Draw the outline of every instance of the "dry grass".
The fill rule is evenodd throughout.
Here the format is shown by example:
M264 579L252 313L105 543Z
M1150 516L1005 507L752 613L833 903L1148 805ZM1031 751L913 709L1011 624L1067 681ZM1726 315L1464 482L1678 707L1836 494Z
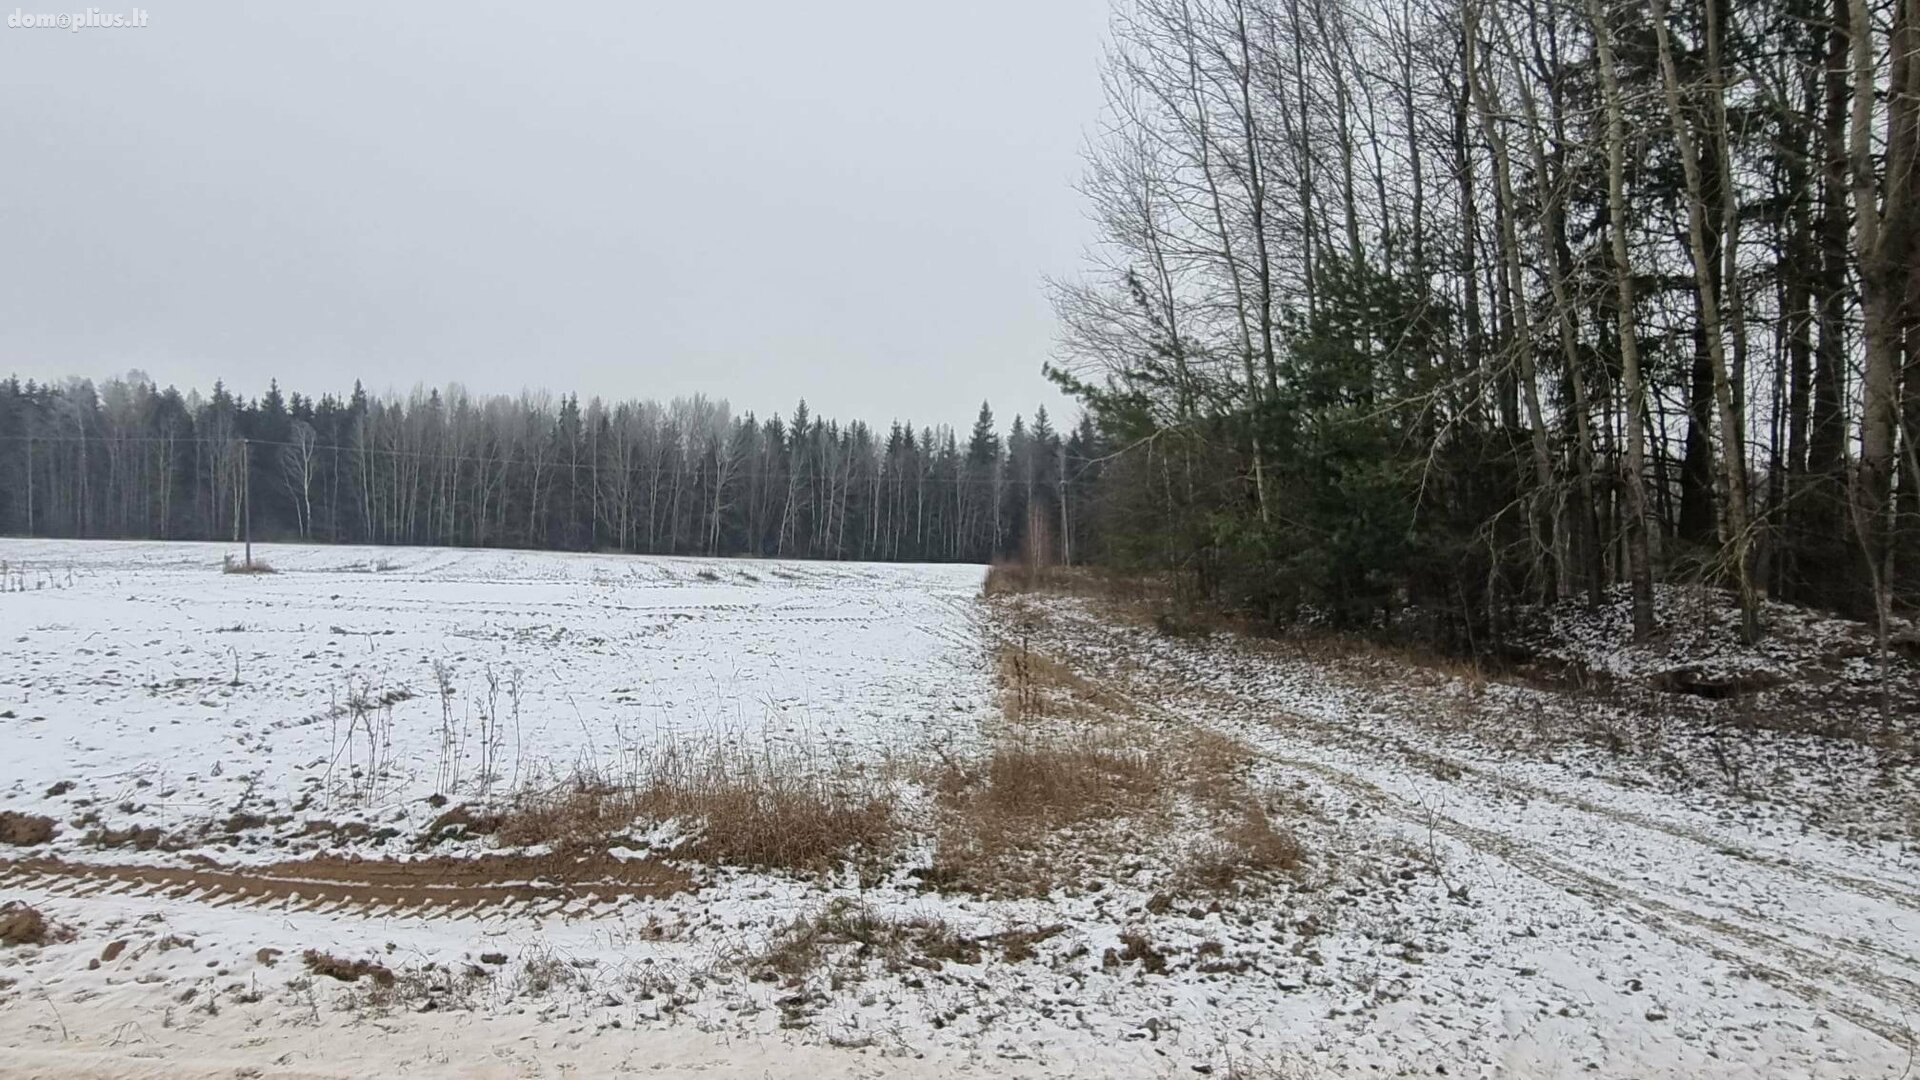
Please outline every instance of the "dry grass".
M1252 790L1253 767L1258 753L1244 742L1217 731L1196 729L1183 739L1174 757L1189 798L1204 809L1210 822L1209 834L1196 843L1183 868L1183 885L1214 893L1245 891L1277 876L1297 874L1306 862L1306 849L1297 833L1275 822L1273 810L1292 820L1311 815L1311 807L1295 799L1269 796L1264 807Z
M1243 613L1195 602L1165 576L1130 574L1090 567L1028 567L1021 564L1003 563L990 567L983 592L987 597L1044 594L1079 596L1103 601L1104 612L1118 622L1148 628L1172 637L1206 636L1219 632L1232 632L1257 645L1305 659L1363 668L1376 665L1399 680L1411 669L1437 680L1459 680L1477 693L1485 688L1490 674L1482 661L1414 643L1385 641L1319 627L1282 627Z
M540 950L523 960L516 985L520 992L537 995L586 987L589 983L588 975L581 966L589 961L568 961L548 950Z
M1321 629L1301 630L1277 636L1272 633L1249 637L1256 647L1324 665L1338 665L1343 672L1365 682L1375 681L1402 688L1409 675L1422 676L1431 684L1457 681L1477 694L1485 690L1490 675L1478 659L1458 656L1415 644L1376 641L1357 635Z
M955 932L941 920L925 918L898 919L882 916L866 905L847 897L838 897L813 913L801 916L775 933L764 949L741 958L738 963L758 978L796 984L819 969L837 949L843 949L854 968L874 960L891 972L914 966L938 971L946 962L974 964L982 960L981 942Z
M490 984L491 976L485 970L469 964L459 968L429 964L423 966L394 971L390 980L382 982L375 979L355 983L344 999L345 1007L366 1019L406 1012L420 1012L474 1008L476 995Z
M1041 896L1057 888L1078 889L1123 872L1144 852L1153 852L1172 872L1167 885L1185 891L1220 893L1257 890L1302 867L1307 852L1293 831L1269 818L1253 788L1257 755L1247 744L1217 731L1148 712L1144 700L1105 685L1064 659L1031 649L1030 613L1014 601L1016 641L1000 646L995 656L1005 719L988 751L975 761L947 763L934 779L937 815L934 864L923 873L927 885L997 896Z
M1131 846L1116 834L1162 813L1167 778L1158 759L1114 733L1084 732L1055 738L1026 734L1002 738L979 763L950 763L937 777L938 819L935 861L927 876L929 883L995 895L1042 895L1100 854L1111 854ZM1062 847L1078 849L1073 857L1062 858Z
M1036 958L1038 954L1037 946L1069 929L1064 923L1053 923L1045 925L1004 931L993 936L993 941L1002 948L1004 957L1008 963L1017 963Z
M1001 740L978 770L955 769L942 783L943 792L972 802L975 812L998 823L1036 821L1050 825L1069 824L1097 815L1123 813L1151 801L1163 778L1160 767L1136 745L1107 734L1087 733L1054 739L1025 736Z
M1034 567L1021 563L999 561L990 566L983 584L983 594L989 596L1021 594L1046 591L1056 591L1056 587L1063 579L1067 568L1055 567Z
M1141 930L1123 931L1119 936L1122 946L1119 950L1108 948L1102 958L1102 969L1113 970L1130 963L1138 963L1143 971L1150 974L1162 974L1167 970L1167 954L1156 947L1148 934Z
M1229 822L1195 850L1184 870L1189 882L1205 890L1225 892L1256 883L1260 877L1292 873L1300 869L1305 859L1305 851L1297 836L1276 827L1267 813L1258 806L1249 804L1238 819Z
M634 828L676 821L693 836L677 853L715 864L810 872L829 870L851 860L877 857L890 847L895 829L894 798L890 786L874 775L825 766L800 753L771 748L755 751L720 743L701 751L671 744L616 779L584 772L553 786L523 791L501 818L496 835L505 844L519 846L546 844L561 852L600 851L627 840Z
M1219 731L1197 727L1183 733L1172 749L1180 775L1189 782L1189 793L1197 799L1207 800L1230 809L1237 808L1237 799L1244 791L1258 753L1246 742Z
M949 763L936 782L939 813L934 864L926 874L928 884L995 895L1043 895L1058 887L1081 888L1124 871L1144 851L1163 851L1168 866L1181 862L1194 837L1223 834L1204 845L1213 856L1208 874L1187 877L1187 886L1217 890L1254 879L1256 871L1289 869L1300 861L1299 844L1262 819L1264 834L1243 821L1255 754L1246 744L1199 726L1155 724L1142 719L1142 702L1085 676L1061 659L1018 645L1005 645L995 655L1007 721L989 751L973 764Z
M512 847L546 845L563 854L597 853L626 842L638 816L632 795L617 784L593 774L581 773L550 786L528 788L516 794L510 807L494 817L493 834L501 844ZM429 831L429 844L441 833Z

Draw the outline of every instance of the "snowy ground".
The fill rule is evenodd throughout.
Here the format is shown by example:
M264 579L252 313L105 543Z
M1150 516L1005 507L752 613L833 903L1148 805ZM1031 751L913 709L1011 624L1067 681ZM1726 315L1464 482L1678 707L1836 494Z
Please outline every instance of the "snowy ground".
M1427 1054L1488 1062L1531 1076L1594 1070L1606 1075L1905 1075L1920 1014L1920 858L1912 834L1920 787L1910 755L1760 731L1737 734L1747 771L1730 776L1699 744L1724 737L1688 731L1672 716L1657 717L1658 747L1635 754L1592 746L1595 727L1631 732L1646 716L1598 716L1616 705L1418 671L1374 656L1336 660L1269 641L1172 639L1106 618L1077 602L1050 601L1041 646L1069 652L1142 695L1142 706L1174 722L1195 722L1242 738L1263 752L1270 786L1308 786L1385 835L1431 846L1464 903L1421 967L1398 970L1393 1002L1339 1022L1353 1040L1400 1044L1382 1063L1416 1070ZM1419 922L1435 911L1404 903L1389 918Z
M0 595L0 735L10 750L0 765L0 808L60 816L82 799L106 830L153 826L170 833L243 812L270 815L294 806L403 828L431 812L420 798L506 789L546 768L616 764L622 754L672 739L780 740L836 754L969 732L991 700L991 684L967 612L979 588L980 568L620 557L465 550L256 545L276 574L222 574L223 545L0 541L0 561L15 590ZM67 830L56 846L77 845L84 830ZM56 798L44 793L60 780L75 786ZM367 730L378 735L368 765Z
M1742 764L1681 768L1698 733L1538 690L1225 637L1170 638L1076 600L978 600L979 568L799 564L402 549L262 548L276 575L222 575L220 546L0 541L10 588L0 600L0 811L51 815L60 825L50 843L0 850L0 899L31 902L71 937L0 950L0 1061L34 1075L549 1075L653 1070L673 1075L1311 1076L1336 1075L1900 1077L1909 1067L1920 1010L1920 862L1912 848L1913 767L1855 747L1789 734L1741 744ZM1292 880L1193 896L1178 863L1207 837L1132 835L1096 879L1007 900L921 885L935 843L927 790L902 770L902 847L877 881L697 868L691 886L665 895L424 909L329 894L325 904L144 883L127 868L205 874L329 848L402 859L444 795L463 800L670 740L730 739L818 748L832 759L964 758L1003 730L991 654L1009 641L1084 678L1101 723L1121 724L1157 750L1228 738L1250 756L1243 783L1301 839L1308 861ZM795 920L850 905L887 926L932 926L968 947L896 963L847 945L818 973L767 982L745 962ZM376 962L400 977L393 988L310 977L296 958L309 947ZM388 738L367 760L341 734L359 723ZM485 769L481 717L499 749ZM1596 727L1631 750L1595 746Z

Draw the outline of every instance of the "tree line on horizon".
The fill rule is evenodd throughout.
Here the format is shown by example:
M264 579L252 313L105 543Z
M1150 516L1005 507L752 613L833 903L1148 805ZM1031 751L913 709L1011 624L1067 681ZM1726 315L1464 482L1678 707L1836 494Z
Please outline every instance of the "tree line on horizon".
M608 402L540 393L478 397L456 387L376 397L356 385L349 396L284 394L276 382L257 400L236 396L217 382L208 395L159 387L139 372L100 383L74 377L57 384L0 380L0 534L59 537L221 540L306 541L896 561L1065 560L1091 527L1074 512L1097 478L1098 437L1089 423L1058 431L1043 407L1000 432L986 403L969 432L895 422L886 429L814 416L803 400L788 417L733 413L725 402L704 398Z
M1762 636L1761 600L1776 597L1888 623L1920 597L1920 0L1116 0L1104 73L1108 119L1089 151L1084 193L1100 236L1087 272L1053 285L1066 348L1050 373L1089 410L1115 458L1105 468L1104 552L1119 564L1174 574L1204 597L1281 620L1312 611L1350 626L1395 627L1476 649L1498 640L1520 606L1630 596L1636 635L1654 632L1657 581L1712 581L1739 596L1746 638Z

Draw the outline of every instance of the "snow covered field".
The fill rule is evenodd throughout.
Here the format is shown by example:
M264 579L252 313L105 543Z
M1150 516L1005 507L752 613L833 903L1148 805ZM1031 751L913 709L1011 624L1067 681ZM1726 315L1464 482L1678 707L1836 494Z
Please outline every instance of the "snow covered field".
M224 546L0 541L0 811L55 819L51 840L0 848L0 900L28 902L53 922L44 942L0 948L0 1065L40 1075L562 1075L646 1071L705 1076L1746 1076L1899 1077L1909 1066L1920 1009L1920 860L1913 852L1913 765L1795 734L1746 742L1744 771L1676 772L1670 758L1595 746L1594 726L1645 742L1646 725L1521 685L1349 660L1226 636L1173 638L1070 598L980 598L981 568L759 562L410 549L260 547L276 574L223 575ZM886 775L902 828L885 865L812 874L755 871L614 851L635 874L610 894L537 874L422 902L420 892L491 849L478 837L442 845L427 832L444 811L680 742L773 746ZM1105 814L1056 829L1046 890L968 888L951 878L955 776L995 745L1027 751L1036 724L1120 733L1095 749L1152 779L1116 788ZM1298 866L1208 877L1239 803L1298 842ZM300 963L309 948L386 974L336 982ZM1661 718L1661 747L1687 747L1690 733Z
M991 702L991 681L968 613L982 574L978 567L761 562L458 550L256 545L276 574L222 574L235 545L4 541L0 552L15 591L0 592L0 786L5 809L47 813L90 798L103 830L155 826L168 833L200 821L297 804L401 824L426 811L422 797L507 789L539 770L618 762L620 755L672 738L778 740L829 750L870 749L972 729ZM382 776L370 779L365 730L382 737L373 748ZM51 800L43 792L61 780L75 789Z

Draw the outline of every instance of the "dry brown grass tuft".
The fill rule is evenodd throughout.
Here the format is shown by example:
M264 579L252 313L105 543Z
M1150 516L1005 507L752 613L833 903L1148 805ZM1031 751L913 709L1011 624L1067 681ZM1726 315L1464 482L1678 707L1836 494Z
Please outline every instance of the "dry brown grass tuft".
M470 964L459 966L429 964L390 972L386 980L375 977L354 984L343 1004L357 1015L368 1018L404 1012L424 1012L448 1009L472 1009L475 1004L474 997L491 982L491 973Z
M1154 945L1150 936L1143 930L1122 931L1119 937L1123 947L1119 950L1109 948L1103 956L1102 965L1104 969L1116 969L1128 963L1139 963L1143 972L1151 974L1164 974L1167 967L1167 954Z
M1001 739L979 764L950 763L936 778L939 814L934 865L927 874L928 883L991 894L1043 894L1057 884L1058 875L1075 872L1059 858L1061 845L1111 852L1129 846L1100 837L1112 830L1154 816L1162 807L1166 777L1160 761L1112 731L1095 731L1050 738L1024 734Z
M1207 890L1222 892L1253 884L1250 879L1260 875L1287 874L1298 870L1304 862L1305 850L1294 833L1277 828L1267 813L1258 806L1248 804L1238 819L1217 830L1215 836L1197 848L1187 863L1185 873L1191 883Z
M873 775L825 767L798 753L768 748L761 753L720 743L703 752L672 745L650 756L618 780L583 773L550 788L523 791L501 819L496 835L505 844L519 846L546 844L561 852L600 851L623 841L636 826L680 822L694 838L677 852L709 863L810 872L825 871L850 860L877 857L890 847L896 827L892 789Z
M1334 667L1362 682L1402 687L1410 673L1432 686L1455 680L1477 695L1485 690L1489 677L1486 668L1475 658L1458 656L1418 644L1376 641L1360 635L1321 629L1307 629L1276 636L1271 634L1249 638L1259 647L1325 666Z
M1037 946L1069 929L1064 923L1054 923L1048 925L1004 931L994 936L994 940L1003 950L1004 957L1008 963L1019 963L1038 957Z
M544 949L527 957L522 963L517 980L517 990L535 995L586 987L591 983L583 967L592 961L582 960L570 962Z
M1173 578L1082 567L1028 567L1018 564L997 564L990 568L983 592L989 597L1052 594L1084 597L1100 601L1105 614L1113 620L1174 637L1205 637L1222 632L1235 634L1248 648L1273 651L1333 667L1363 683L1377 681L1402 687L1409 672L1418 673L1431 690L1457 684L1467 691L1469 701L1479 700L1493 675L1482 660L1411 641L1393 641L1311 626L1289 626L1199 600Z
M927 886L999 896L1028 896L1093 887L1115 873L1137 873L1140 853L1152 852L1169 873L1167 885L1176 890L1209 893L1256 891L1301 868L1306 854L1294 832L1276 825L1260 807L1273 804L1254 790L1259 755L1250 745L1223 732L1150 710L1156 688L1127 680L1125 688L1105 686L1102 674L1029 647L1033 626L1016 622L1017 643L1003 644L994 656L1006 717L988 751L975 762L949 762L934 778L937 813L934 862L920 874ZM1009 610L1024 621L1032 612L1016 600Z
M423 849L450 841L456 841L497 834L505 822L505 816L461 803L439 814L415 839L414 848Z
M1159 764L1139 747L1110 732L1092 730L1052 737L1023 732L1001 738L981 760L965 762L948 761L932 778L941 809L964 818L978 830L993 833L1053 828L1096 817L1128 813L1155 799L1163 777Z
M1088 733L1052 740L1029 737L1008 739L996 745L977 778L958 777L957 791L971 789L979 811L1001 821L1035 818L1054 824L1075 822L1093 815L1121 812L1151 797L1162 779L1158 765L1138 748L1106 734Z
M1183 733L1173 750L1179 771L1190 783L1195 797L1216 801L1233 800L1244 787L1247 776L1258 756L1257 751L1244 741L1213 729L1196 727Z
M999 561L990 566L983 584L983 596L1015 595L1048 590L1048 585L1058 580L1059 568L1047 567L1035 568L1022 563Z
M821 967L836 947L853 946L848 950L854 962L877 961L890 971L911 966L937 971L947 962L975 964L983 959L980 941L958 934L940 920L927 918L897 919L882 916L866 905L847 897L838 897L817 911L800 917L778 931L763 950L744 956L739 963L757 978L797 983Z
M638 813L629 794L615 784L592 774L581 773L548 787L531 787L516 794L509 808L499 814L493 834L502 845L513 847L545 845L562 854L585 854L599 852L621 844L636 824Z

